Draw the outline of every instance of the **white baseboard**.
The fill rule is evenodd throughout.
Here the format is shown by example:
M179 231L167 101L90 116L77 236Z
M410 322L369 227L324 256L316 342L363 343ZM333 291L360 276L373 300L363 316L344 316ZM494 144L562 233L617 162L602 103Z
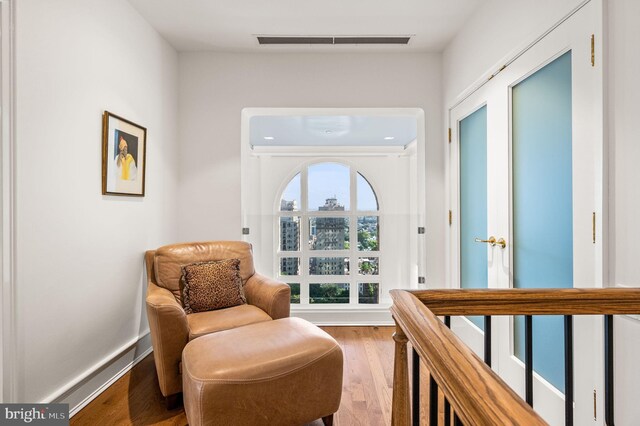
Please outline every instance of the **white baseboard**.
M291 306L291 316L302 318L318 326L380 326L395 325L388 306L365 307L361 306L351 308L345 307L334 307L328 308L324 306L320 307L296 306Z
M139 362L152 352L150 333L147 333L104 359L72 382L72 386L67 386L55 396L45 402L62 403L68 403L70 408L69 416L72 417L130 370Z

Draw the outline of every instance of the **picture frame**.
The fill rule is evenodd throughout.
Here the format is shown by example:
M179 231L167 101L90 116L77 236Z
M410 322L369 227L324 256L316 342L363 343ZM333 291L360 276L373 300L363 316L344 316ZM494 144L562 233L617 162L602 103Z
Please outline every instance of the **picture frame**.
M147 129L122 117L116 115L108 111L104 111L103 116L102 143L102 195L138 196L143 197L145 193L145 182Z

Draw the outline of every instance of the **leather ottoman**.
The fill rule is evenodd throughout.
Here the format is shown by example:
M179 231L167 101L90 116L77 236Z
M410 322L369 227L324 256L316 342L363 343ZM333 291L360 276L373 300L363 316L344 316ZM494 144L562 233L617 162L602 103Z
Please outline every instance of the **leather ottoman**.
M340 404L342 388L343 359L342 350L334 339L319 328L304 320L297 318L285 318L276 320L258 323L199 337L186 345L182 355L183 396L186 413L190 426L211 425L268 425L299 426L323 417L325 424L330 424Z

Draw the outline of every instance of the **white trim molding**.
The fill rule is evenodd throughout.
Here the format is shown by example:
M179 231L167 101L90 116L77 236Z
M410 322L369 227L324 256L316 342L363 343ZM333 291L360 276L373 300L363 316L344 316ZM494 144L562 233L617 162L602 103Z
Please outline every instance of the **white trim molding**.
M291 316L302 318L318 326L392 326L394 323L389 308L390 304L382 304L370 307L333 307L301 306L291 305Z
M17 345L15 310L15 255L16 251L15 240L15 151L16 147L15 136L15 0L0 0L0 83L1 103L0 132L1 136L0 149L2 197L0 202L2 206L2 226L0 232L0 263L2 282L1 300L2 306L2 313L0 317L1 330L0 339L2 343L0 370L2 378L2 387L0 387L0 402L14 402L16 398L16 389L15 368L17 357L16 349Z
M70 417L72 417L133 368L137 364L152 352L151 336L148 331L141 336L135 338L110 354L78 376L70 381L43 400L42 403L68 403L70 408Z

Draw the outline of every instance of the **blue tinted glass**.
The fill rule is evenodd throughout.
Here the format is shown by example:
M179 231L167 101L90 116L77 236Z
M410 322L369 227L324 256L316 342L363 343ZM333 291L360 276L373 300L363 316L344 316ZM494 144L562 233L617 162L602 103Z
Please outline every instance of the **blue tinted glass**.
M474 242L475 238L487 239L487 108L484 106L460 122L460 266L460 282L462 288L488 288L487 245ZM484 321L482 317L468 317L472 322L484 330Z
M512 97L512 111L513 247L513 279L515 288L573 288L572 134L571 52L568 52L514 87ZM539 317L533 319L533 345L534 369L559 390L564 391L564 337L562 317ZM519 359L524 359L524 322L522 318L515 318L515 354Z

